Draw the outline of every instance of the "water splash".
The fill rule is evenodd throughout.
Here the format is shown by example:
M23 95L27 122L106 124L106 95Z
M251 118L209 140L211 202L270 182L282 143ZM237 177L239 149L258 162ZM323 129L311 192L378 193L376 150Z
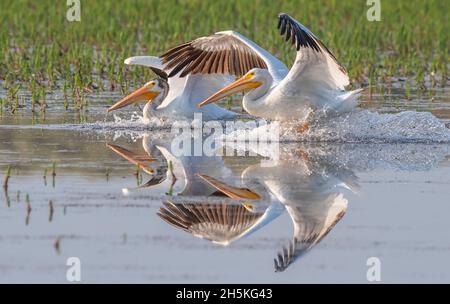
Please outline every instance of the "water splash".
M298 122L280 123L279 129L280 131L279 142L324 142L367 143L425 143L429 142L438 143L445 143L450 142L450 129L440 120L428 112L419 112L407 111L395 114L381 114L365 110L359 109L353 112L339 116L333 117L326 117L321 113L316 113L309 119L310 123L309 129L304 132L300 132L298 127L304 122ZM257 141L259 134L266 132L270 133L274 123L271 123L266 126L262 126L254 130L238 130L227 135L224 139L246 138L250 141Z
M357 110L344 115L332 117L326 116L322 113L315 113L309 118L310 126L306 132L299 132L299 126L304 122L270 122L255 129L248 129L248 125L241 126L235 123L236 129L232 130L221 139L225 141L247 141L254 142L260 140L260 134L279 133L279 138L275 141L284 142L326 142L359 143L450 143L450 129L440 120L428 112L405 111L395 114L382 114L362 109ZM100 121L92 123L76 124L63 124L23 126L11 125L2 125L1 129L16 128L33 128L57 130L61 129L68 130L91 131L99 133L133 134L158 131L167 133L171 132L173 126L182 121L162 120L156 117L146 119L134 112L130 118L123 118L117 115L113 115L114 121ZM190 121L191 126L197 125Z
M407 111L394 114L381 114L365 110L359 110L346 115L327 119L318 118L311 126L311 131L304 135L309 140L316 140L352 142L352 141L361 142L450 142L450 130L437 118L428 112L419 112Z

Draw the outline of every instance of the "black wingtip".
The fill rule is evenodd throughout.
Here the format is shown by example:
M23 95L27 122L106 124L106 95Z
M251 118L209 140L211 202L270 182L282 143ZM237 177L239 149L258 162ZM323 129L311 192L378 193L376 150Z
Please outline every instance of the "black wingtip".
M300 24L293 18L289 15L285 13L279 13L279 23L280 35L282 36L286 35L285 40L288 41L291 39L291 44L296 46L295 47L298 52L302 47L307 47L311 48L317 52L321 52L319 45L320 42L315 36Z
M276 28L281 29L282 29L282 32L286 24L286 20L290 18L290 16L288 14L284 13L279 13L278 16L278 27ZM282 35L284 34L283 32Z

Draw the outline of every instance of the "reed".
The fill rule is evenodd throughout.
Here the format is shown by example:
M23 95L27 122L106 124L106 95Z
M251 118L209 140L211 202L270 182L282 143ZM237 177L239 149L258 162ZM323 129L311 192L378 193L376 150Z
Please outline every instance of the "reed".
M56 177L56 162L52 162L52 176L53 178Z
M27 203L26 210L26 215L25 222L26 226L28 226L30 222L30 218L32 210L31 205L28 201Z
M49 203L49 222L52 222L53 218L54 210L54 208L52 200L50 200Z
M9 180L11 176L11 166L8 166L6 170L3 184L3 188L5 192L8 192L8 188Z

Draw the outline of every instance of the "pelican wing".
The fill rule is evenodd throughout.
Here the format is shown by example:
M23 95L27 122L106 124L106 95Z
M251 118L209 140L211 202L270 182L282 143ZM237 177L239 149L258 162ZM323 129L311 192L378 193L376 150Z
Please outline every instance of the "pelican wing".
M205 37L201 37L171 49L161 56L162 61L165 65L166 70L170 70L169 77L173 77L180 73L180 77L195 74L223 74L235 76L241 76L248 72L251 68L257 68L268 69L276 81L280 80L286 75L288 71L285 65L276 58L253 42L238 33L231 31L224 31Z
M278 272L284 271L290 265L306 253L317 244L330 232L346 213L348 202L341 194L331 196L323 202L319 201L305 204L314 210L302 210L304 206L286 206L294 225L294 236L287 246L282 249L274 260L275 271ZM320 204L326 202L331 203L331 206Z
M287 14L279 14L279 27L281 35L285 35L286 41L290 41L295 47L297 51L296 60L289 73L280 84L278 88L286 94L295 95L300 91L311 90L311 92L317 91L317 89L344 90L344 87L349 84L349 78L345 69L331 52L310 30Z
M149 67L155 74L162 78L166 80L168 79L168 75L165 71L160 59L158 57L150 56L134 56L136 57L132 57L125 59L124 63L128 65L140 65Z
M151 56L136 56L125 59L124 63L128 65L139 65L148 67L159 76L163 75L162 78L167 79L167 74L164 70L164 65L159 57ZM171 101L181 95L182 95L187 79L177 77L173 77L168 79L169 91L165 101Z
M211 204L207 203L180 203L164 202L158 213L159 217L176 228L186 231L197 237L206 239L218 244L227 245L235 240L240 238L246 234L258 221L262 217L263 213L254 213L247 210L244 206L222 203Z

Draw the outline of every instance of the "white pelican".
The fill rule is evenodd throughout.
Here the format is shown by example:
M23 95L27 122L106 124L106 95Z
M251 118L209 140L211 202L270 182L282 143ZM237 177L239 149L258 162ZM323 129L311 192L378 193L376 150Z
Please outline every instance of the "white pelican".
M171 143L170 136L166 136L162 138L152 140L151 134L145 133L142 138L142 146L145 152L134 152L113 144L107 144L107 147L122 157L152 176L151 180L147 183L135 189L126 188L122 190L126 195L133 191L151 189L157 193L163 193L170 192L177 196L208 196L213 195L216 190L204 182L196 174L200 171L205 171L211 174L218 174L222 176L232 176L232 171L226 167L221 156L216 156L208 157L202 156L184 155L178 156L171 152ZM190 146L194 149L194 143Z
M107 111L110 112L137 102L147 102L143 111L143 117L147 120L152 117L156 117L164 119L194 119L194 113L202 113L202 120L213 120L230 119L234 118L237 114L233 112L214 105L201 109L196 106L196 102L200 99L204 99L233 80L226 75L191 75L182 78L177 76L169 78L164 70L164 66L160 58L152 56L138 56L125 59L125 64L130 65L141 65L149 67L160 77L147 83L142 87L111 106Z
M145 153L134 152L117 145L107 144L107 147L145 172L154 176L148 182L134 189L127 188L123 189L124 194L128 194L133 191L151 190L152 192L173 194L169 202L165 200L157 215L166 222L177 228L188 232L197 237L206 239L223 246L227 246L235 241L251 234L281 214L285 207L278 203L272 203L270 196L260 184L251 183L252 188L257 190L259 194L250 189L234 187L225 195L234 198L239 197L238 201L224 197L223 190L219 191L210 184L212 179L207 180L198 173L202 172L212 175L217 175L230 180L238 179L225 164L222 157L218 156L211 157L205 156L176 156L171 153L166 140L161 140L156 143L151 141L150 136L146 134L142 139L142 143ZM257 199L258 203L254 204Z
M348 202L343 195L343 189L358 190L357 179L353 172L338 164L332 163L320 158L309 159L308 153L301 149L294 148L294 151L290 150L288 155L281 156L281 160L275 165L270 167L258 165L250 165L242 174L242 180L246 187L235 187L205 175L200 176L219 191L233 198L243 200L253 199L253 205L258 205L258 201L255 197L264 193L268 193L261 196L270 195L272 201L284 205L292 221L294 229L292 239L287 246L283 248L274 261L275 271L283 271L291 264L310 250L328 234L344 215L347 209ZM264 191L252 187L257 184L264 187ZM266 220L263 224L268 224L271 220ZM301 155L294 159L292 155Z
M135 190L149 190L150 188L157 193L165 193L170 189L174 196L192 197L203 196L205 197L217 195L217 190L202 178L198 173L202 173L213 176L219 176L231 180L235 180L240 171L235 168L237 164L232 164L228 165L225 161L223 156L218 155L210 156L195 156L195 139L191 137L190 150L184 151L172 151L172 135L166 134L159 138L156 138L149 133L145 133L142 137L142 147L145 152L139 152L131 151L115 144L107 143L106 146L120 156L138 167L146 173L152 176L152 179L147 183L135 189L127 188L122 191L127 194ZM235 193L238 195L248 195L249 200L256 199L261 200L262 196L252 196L254 192L247 192L244 191ZM262 193L264 188L255 183L251 185L253 189L256 189ZM258 162L258 159L255 158L246 160L247 164ZM250 209L253 209L250 203L245 206ZM233 160L242 163L241 158Z
M279 14L279 26L281 34L286 36L286 41L290 40L297 50L297 56L294 64L290 70L278 59L252 41L234 31L223 31L207 37L201 37L171 50L160 56L167 67L172 69L168 77L175 76L180 73L180 77L187 75L223 74L228 75L246 74L241 78L199 103L201 107L235 93L242 92L247 92L243 100L243 107L249 114L267 119L284 121L305 119L312 110L322 109L338 113L347 111L356 106L359 90L347 92L345 88L349 83L349 78L346 71L327 47L307 28L287 14Z

